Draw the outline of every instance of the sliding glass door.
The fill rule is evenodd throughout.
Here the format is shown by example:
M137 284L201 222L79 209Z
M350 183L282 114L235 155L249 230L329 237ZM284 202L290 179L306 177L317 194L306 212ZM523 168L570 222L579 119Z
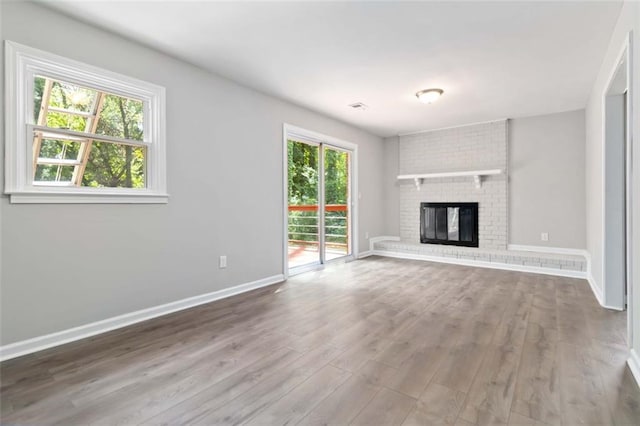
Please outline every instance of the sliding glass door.
M287 137L287 262L290 274L318 267L328 261L352 255L351 177L352 155L350 151L330 145L324 142Z
M331 260L351 254L350 224L351 218L349 205L350 195L350 156L348 151L324 145L324 240L325 260Z
M287 140L288 158L288 251L289 269L321 263L320 230L320 211L318 207L320 203L320 145L292 140Z

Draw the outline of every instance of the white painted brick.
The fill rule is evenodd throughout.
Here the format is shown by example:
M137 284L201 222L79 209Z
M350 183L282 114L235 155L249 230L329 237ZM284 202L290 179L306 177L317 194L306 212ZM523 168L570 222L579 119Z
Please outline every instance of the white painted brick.
M507 169L507 121L494 122L404 136L400 136L399 157L399 174L422 173L445 171L472 170L491 168ZM505 250L507 245L507 175L485 177L481 189L476 189L471 178L466 177L425 180L420 191L416 191L413 182L408 181L400 182L400 236L403 241L419 242L419 206L421 202L479 202L479 231L480 249Z

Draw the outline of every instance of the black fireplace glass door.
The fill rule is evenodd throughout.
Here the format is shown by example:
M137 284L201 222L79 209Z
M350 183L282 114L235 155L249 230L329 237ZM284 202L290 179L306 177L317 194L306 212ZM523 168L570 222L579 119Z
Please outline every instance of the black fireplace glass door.
M440 240L447 240L448 236L447 223L447 207L438 207L434 210L436 210L436 238Z
M466 207L461 207L459 213L459 229L460 241L470 242L473 241L474 227L474 213L472 208Z
M421 202L420 207L420 242L426 244L438 244L453 245L471 247L478 247L478 203L468 202Z
M447 214L448 224L448 241L459 241L459 207L448 207L447 210L448 216Z
M432 207L424 207L424 214L425 228L424 230L426 238L432 239L436 239L436 209Z

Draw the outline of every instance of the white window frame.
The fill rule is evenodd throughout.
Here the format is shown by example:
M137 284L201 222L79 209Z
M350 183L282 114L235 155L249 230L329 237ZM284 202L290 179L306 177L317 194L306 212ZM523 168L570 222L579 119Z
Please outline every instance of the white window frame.
M166 184L165 88L126 76L10 41L5 41L5 193L10 195L10 203L168 203ZM35 75L41 75L120 96L142 100L144 107L144 139L142 143L147 149L145 178L146 188L112 188L62 187L33 185L33 168L32 164L33 142L32 128L35 123L33 112L33 87Z

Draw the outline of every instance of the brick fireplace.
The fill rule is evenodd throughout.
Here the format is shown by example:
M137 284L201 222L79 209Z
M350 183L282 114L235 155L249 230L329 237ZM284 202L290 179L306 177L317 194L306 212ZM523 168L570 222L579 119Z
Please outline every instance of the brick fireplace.
M507 129L507 120L499 121L400 136L399 141L399 175L489 169L500 169L506 171L503 174L485 177L479 189L475 186L473 180L468 177L449 177L424 180L419 189L410 181L400 182L400 237L402 241L420 243L421 239L420 221L421 203L478 203L478 245L479 249L498 250L506 250L508 226L507 211L508 200Z
M370 253L377 255L523 271L575 277L584 277L586 273L586 259L581 255L508 250L508 182L509 176L508 151L508 121L503 120L459 127L405 135L398 138L398 170L396 184L399 188L400 222L399 236L383 236L370 239ZM421 216L425 203L429 205L478 203L477 229L478 233L478 245L461 246L436 243L421 238ZM446 224L446 230L440 229L440 239L461 239L459 224L457 229L449 227L449 216L455 218L455 214L442 210L440 216L442 224ZM511 167L523 167L520 163ZM438 227L436 218L436 237ZM421 179L426 174L428 178Z

